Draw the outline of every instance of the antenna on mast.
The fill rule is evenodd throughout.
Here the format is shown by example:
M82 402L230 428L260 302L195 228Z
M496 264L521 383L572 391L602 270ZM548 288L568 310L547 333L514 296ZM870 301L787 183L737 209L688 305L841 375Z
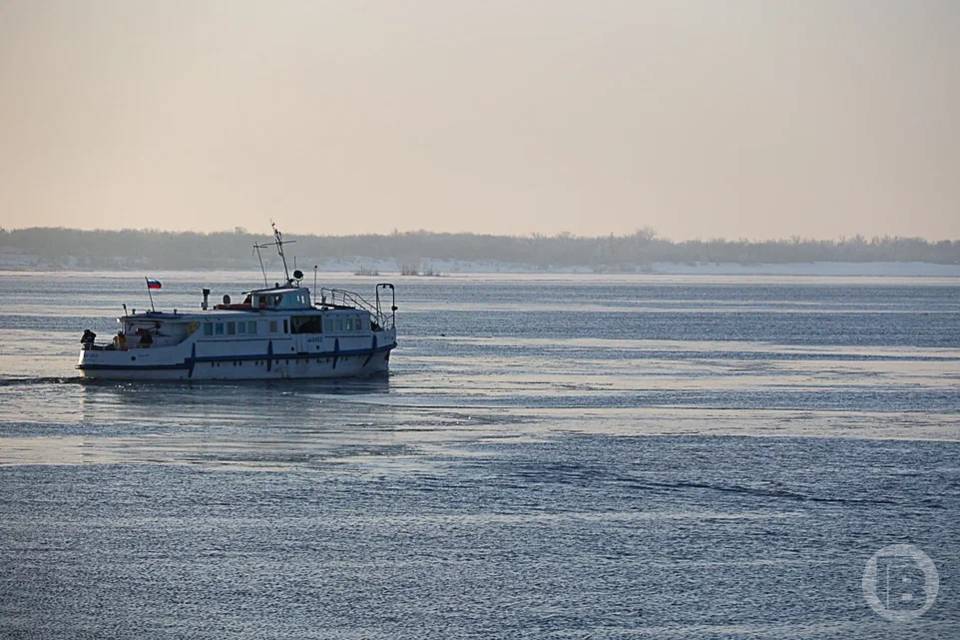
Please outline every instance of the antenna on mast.
M274 221L270 223L274 234L274 243L254 244L254 247L257 253L264 279L265 287L268 287L267 280L260 250L271 246L275 246L282 262L285 274L285 281L288 285L291 281L285 254L283 248L283 244L291 244L296 241L284 241L281 234Z

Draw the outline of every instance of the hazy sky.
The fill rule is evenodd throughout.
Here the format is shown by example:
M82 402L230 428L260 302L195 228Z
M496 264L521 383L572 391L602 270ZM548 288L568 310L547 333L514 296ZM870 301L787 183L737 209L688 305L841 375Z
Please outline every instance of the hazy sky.
M241 226L264 232L273 217L289 232L344 233L420 229L506 233L622 233L648 226L671 238L814 236L893 234L960 239L960 1L628 1L504 0L260 1L0 0L0 225L217 230Z

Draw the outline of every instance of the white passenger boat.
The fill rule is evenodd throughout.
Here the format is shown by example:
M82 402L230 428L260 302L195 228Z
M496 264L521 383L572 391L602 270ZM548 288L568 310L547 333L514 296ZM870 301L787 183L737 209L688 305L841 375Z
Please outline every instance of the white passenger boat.
M275 244L284 266L285 283L246 292L241 303L231 303L229 296L223 296L223 303L208 308L209 289L205 289L198 312L172 312L154 311L126 314L117 319L121 328L111 344L97 344L93 332L85 331L77 367L85 378L120 380L216 380L332 378L381 374L387 372L391 350L397 346L395 320L396 309L394 285L387 283L376 284L373 303L348 290L320 288L320 302L313 302L310 288L301 285L303 274L296 269L290 278L283 250L284 240L274 226ZM158 282L147 280L148 289L160 286Z

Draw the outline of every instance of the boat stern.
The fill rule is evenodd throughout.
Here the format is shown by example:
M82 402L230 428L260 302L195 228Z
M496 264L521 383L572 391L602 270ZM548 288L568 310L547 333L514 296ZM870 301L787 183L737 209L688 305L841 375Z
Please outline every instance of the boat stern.
M176 349L167 348L123 350L119 349L82 349L76 368L84 379L180 379L188 373L189 364Z

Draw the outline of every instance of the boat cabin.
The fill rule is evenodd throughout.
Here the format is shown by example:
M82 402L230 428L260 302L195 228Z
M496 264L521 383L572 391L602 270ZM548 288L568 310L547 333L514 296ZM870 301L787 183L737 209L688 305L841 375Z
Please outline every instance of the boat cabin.
M308 288L287 286L252 291L248 293L245 302L249 301L249 305L255 310L284 310L307 309L313 308L311 303L310 292Z

